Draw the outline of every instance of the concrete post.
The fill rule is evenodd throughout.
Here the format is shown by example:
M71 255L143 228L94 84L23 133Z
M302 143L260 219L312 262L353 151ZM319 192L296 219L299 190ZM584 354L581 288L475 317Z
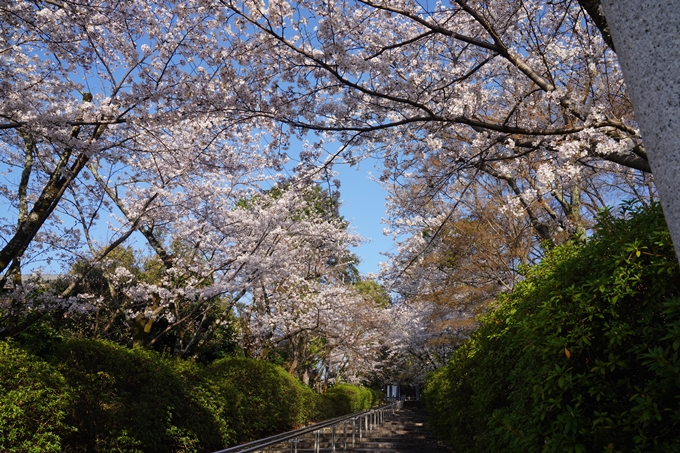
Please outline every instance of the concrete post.
M641 132L663 208L665 217L669 227L677 256L680 261L680 0L601 0L603 11L610 29L624 76L626 85Z

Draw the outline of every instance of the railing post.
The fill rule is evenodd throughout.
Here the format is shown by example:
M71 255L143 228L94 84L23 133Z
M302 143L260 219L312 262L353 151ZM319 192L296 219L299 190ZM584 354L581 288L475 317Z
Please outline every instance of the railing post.
M343 423L343 438L344 436L343 445L343 450L346 451L347 449L347 422L346 419Z
M290 442L290 453L298 453L299 442L304 439L308 439L308 435L314 435L314 446L313 453L320 453L322 441L326 428L331 428L331 445L328 449L333 453L337 451L336 446L338 433L337 428L341 422L343 426L343 450L348 451L348 422L352 419L352 448L356 448L357 444L363 440L364 434L374 430L374 428L388 419L390 409L394 415L403 405L403 401L399 400L381 407L343 416L313 425L273 436L215 452L213 453L235 453L241 451L268 453L275 451L286 451L285 442ZM357 441L357 424L359 431L359 438Z
M336 451L335 447L336 437L336 425L333 425L332 428L332 439L331 443L332 443L331 451L334 452Z

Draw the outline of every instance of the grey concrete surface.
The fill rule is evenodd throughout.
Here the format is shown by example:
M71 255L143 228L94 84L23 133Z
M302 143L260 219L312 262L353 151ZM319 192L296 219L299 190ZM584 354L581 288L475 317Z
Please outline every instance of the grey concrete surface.
M608 22L641 133L661 200L665 216L673 238L676 254L680 261L680 0L601 0L604 14Z

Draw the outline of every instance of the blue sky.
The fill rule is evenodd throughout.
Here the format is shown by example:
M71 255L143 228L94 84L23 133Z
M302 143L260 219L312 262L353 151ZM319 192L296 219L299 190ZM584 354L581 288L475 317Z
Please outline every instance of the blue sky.
M339 173L337 177L341 182L340 193L341 204L340 213L350 223L354 231L370 241L352 250L356 254L361 258L359 269L362 274L377 273L379 269L378 264L387 259L379 252L387 252L392 250L393 244L390 238L383 235L383 228L386 226L381 223L382 218L386 217L385 210L385 198L387 193L377 182L371 181L368 175L372 174L378 176L381 171L373 166L371 161L363 161L357 166L341 165L335 166L334 170Z

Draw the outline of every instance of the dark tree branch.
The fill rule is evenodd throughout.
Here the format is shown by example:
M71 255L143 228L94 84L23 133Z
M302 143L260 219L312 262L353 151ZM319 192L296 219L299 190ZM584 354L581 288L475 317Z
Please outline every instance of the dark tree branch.
M588 15L600 32L601 35L606 44L615 52L616 51L606 19L600 12L600 0L578 0L579 4Z

